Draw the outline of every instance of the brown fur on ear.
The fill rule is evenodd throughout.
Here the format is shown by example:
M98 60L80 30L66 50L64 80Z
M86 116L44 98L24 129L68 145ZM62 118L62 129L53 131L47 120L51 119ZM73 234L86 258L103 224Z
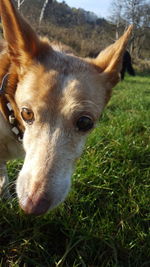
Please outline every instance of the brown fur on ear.
M30 60L36 57L40 54L43 54L46 50L50 48L49 44L40 40L34 31L31 27L20 15L13 5L11 1L12 0L0 0L0 10L3 27L4 32L4 36L8 44L9 53L12 61L16 64L19 65L28 63Z
M97 70L100 72L104 72L109 74L110 83L111 83L113 87L119 80L119 74L121 70L122 66L122 61L123 55L125 51L128 41L131 35L133 26L131 25L130 25L125 33L113 44L109 46L98 55L97 58L89 60L95 65Z

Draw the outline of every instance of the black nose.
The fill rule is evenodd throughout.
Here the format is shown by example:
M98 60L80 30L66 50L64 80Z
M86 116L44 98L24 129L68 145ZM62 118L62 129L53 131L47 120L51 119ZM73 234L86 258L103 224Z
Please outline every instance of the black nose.
M19 201L20 206L26 214L40 215L41 215L47 212L50 207L51 203L49 202L51 201L42 197L36 198L35 200L32 196L32 198L28 196L27 196L23 198Z

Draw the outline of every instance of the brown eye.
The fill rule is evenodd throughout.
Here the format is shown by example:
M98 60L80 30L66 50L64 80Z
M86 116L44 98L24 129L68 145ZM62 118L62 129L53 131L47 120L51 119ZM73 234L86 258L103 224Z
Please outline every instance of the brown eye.
M32 124L34 120L34 115L33 111L27 108L22 108L21 115L24 121L28 123L28 124Z
M93 119L87 116L83 116L81 117L77 120L76 125L78 130L81 131L85 132L91 129L92 129L92 128L94 124L93 120L91 120Z

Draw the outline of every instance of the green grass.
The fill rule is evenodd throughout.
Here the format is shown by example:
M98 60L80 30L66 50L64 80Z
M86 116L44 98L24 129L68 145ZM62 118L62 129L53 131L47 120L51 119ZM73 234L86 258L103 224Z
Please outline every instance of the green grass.
M53 211L41 217L25 216L18 206L16 198L8 203L0 202L0 266L41 266L39 267L51 266L78 267L76 266L101 267L146 267L150 266L150 110L150 78L142 76L128 77L115 88L113 96L102 117L98 126L89 137L83 154L77 165L76 171L73 176L73 184L72 189L66 201ZM18 162L10 162L8 166L10 177L15 179L18 167Z

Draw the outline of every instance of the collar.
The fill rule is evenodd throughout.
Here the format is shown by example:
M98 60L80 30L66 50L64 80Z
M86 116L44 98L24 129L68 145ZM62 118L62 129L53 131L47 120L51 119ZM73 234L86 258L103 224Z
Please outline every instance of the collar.
M5 74L2 80L2 82L0 88L0 95L6 94L5 93L5 91L7 84L8 77L9 73Z
M19 127L19 122L15 117L13 109L11 104L8 100L6 103L6 108L8 113L7 115L8 121L10 125L10 128L13 133L18 141L21 142L22 142L23 138L23 132Z
M22 142L23 136L23 132L20 128L19 126L20 124L16 117L15 117L13 109L11 104L8 100L6 96L6 90L7 84L9 73L8 73L3 77L2 82L0 88L0 97L3 96L4 103L4 107L3 111L6 117L6 118L10 125L10 128L12 132L17 140L17 141Z

